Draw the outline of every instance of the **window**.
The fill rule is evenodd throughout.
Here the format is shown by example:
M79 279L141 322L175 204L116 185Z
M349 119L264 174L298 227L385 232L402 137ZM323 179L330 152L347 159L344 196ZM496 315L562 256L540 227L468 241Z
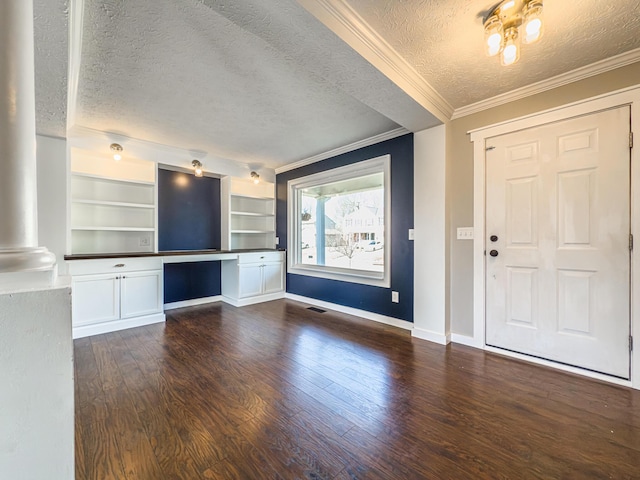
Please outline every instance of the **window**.
M288 181L288 211L290 236L288 262L288 273L300 274L385 287L390 286L390 155L384 156Z

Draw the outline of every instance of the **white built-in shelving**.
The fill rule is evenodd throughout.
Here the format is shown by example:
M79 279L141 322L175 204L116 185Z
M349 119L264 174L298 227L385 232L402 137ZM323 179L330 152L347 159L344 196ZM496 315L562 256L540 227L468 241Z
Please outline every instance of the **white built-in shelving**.
M222 200L222 230L223 234L222 249L238 249L275 248L275 184L262 181L256 185L250 180L233 177L224 177L221 182Z
M156 167L154 162L130 158L115 161L110 156L101 157L89 152L72 148L71 153L70 198L69 206L70 214L70 249L73 254L141 252L153 252L155 248L157 215Z

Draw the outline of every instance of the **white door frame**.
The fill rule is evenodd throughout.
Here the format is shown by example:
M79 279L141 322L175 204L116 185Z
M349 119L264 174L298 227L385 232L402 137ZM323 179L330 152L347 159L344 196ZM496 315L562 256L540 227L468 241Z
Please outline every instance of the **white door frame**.
M640 255L631 254L631 290L630 294L631 306L631 335L636 337L636 346L631 356L631 380L627 381L561 364L486 346L485 341L485 256L485 140L492 137L607 109L625 105L631 105L632 132L640 120L640 85L631 87L530 115L469 131L474 147L474 241L473 246L474 290L473 309L474 327L473 346L505 355L511 356L532 362L634 388L640 390L640 354L636 354L640 345L640 310L633 307L640 304L640 288L633 288L640 284ZM640 240L640 163L640 148L634 147L631 152L631 231L635 238ZM636 142L640 142L640 134L636 137ZM640 247L640 242L636 242L636 249Z

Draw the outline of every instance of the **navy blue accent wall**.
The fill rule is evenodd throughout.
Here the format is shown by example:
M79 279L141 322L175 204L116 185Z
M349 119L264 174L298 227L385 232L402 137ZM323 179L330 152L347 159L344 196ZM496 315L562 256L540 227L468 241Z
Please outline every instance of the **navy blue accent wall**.
M219 249L221 245L221 227L220 180L208 177L197 178L191 174L158 169L158 251L177 250ZM217 295L221 295L221 275L220 262L195 262L191 263L166 264L164 271L164 291L165 303L169 303Z
M219 261L213 261L211 262L198 262L165 264L164 269L164 299L165 303L169 303L219 295L221 294L221 270Z
M408 230L413 227L414 217L413 196L413 170L414 154L413 133L399 137L277 175L276 180L276 193L277 197L276 210L277 235L280 240L279 247L287 248L287 184L289 180L388 154L391 158L391 288L384 288L301 275L287 274L287 292L413 322L414 268L414 242L408 240ZM399 292L400 303L391 303L391 290Z

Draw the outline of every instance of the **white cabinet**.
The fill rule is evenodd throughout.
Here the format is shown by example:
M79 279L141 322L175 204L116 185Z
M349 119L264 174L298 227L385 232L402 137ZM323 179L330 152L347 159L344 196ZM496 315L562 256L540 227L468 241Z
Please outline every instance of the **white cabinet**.
M153 162L125 157L119 163L110 158L99 157L94 153L72 148L71 153L70 199L69 204L70 236L70 250L72 254L153 252L156 244L156 167Z
M72 288L72 316L74 329L79 326L113 321L120 318L120 278L114 274L97 274L95 275L84 275L73 277Z
M72 315L73 337L76 338L103 333L164 321L163 304L163 275L161 258L117 258L94 260L76 260L69 262L69 269L72 276Z
M127 273L122 275L120 281L120 317L124 319L149 315L162 312L163 308L163 294L162 270L151 270L153 271L135 272Z
M262 267L262 293L267 294L281 292L284 290L284 262L281 261L277 262L265 262Z
M226 177L221 180L222 240L222 248L226 250L243 249L275 248L275 184L267 182L262 182L255 184L249 180L233 177Z
M222 269L222 294L225 301L235 306L241 306L278 299L284 297L284 252L253 252L239 254L237 260L223 262Z

